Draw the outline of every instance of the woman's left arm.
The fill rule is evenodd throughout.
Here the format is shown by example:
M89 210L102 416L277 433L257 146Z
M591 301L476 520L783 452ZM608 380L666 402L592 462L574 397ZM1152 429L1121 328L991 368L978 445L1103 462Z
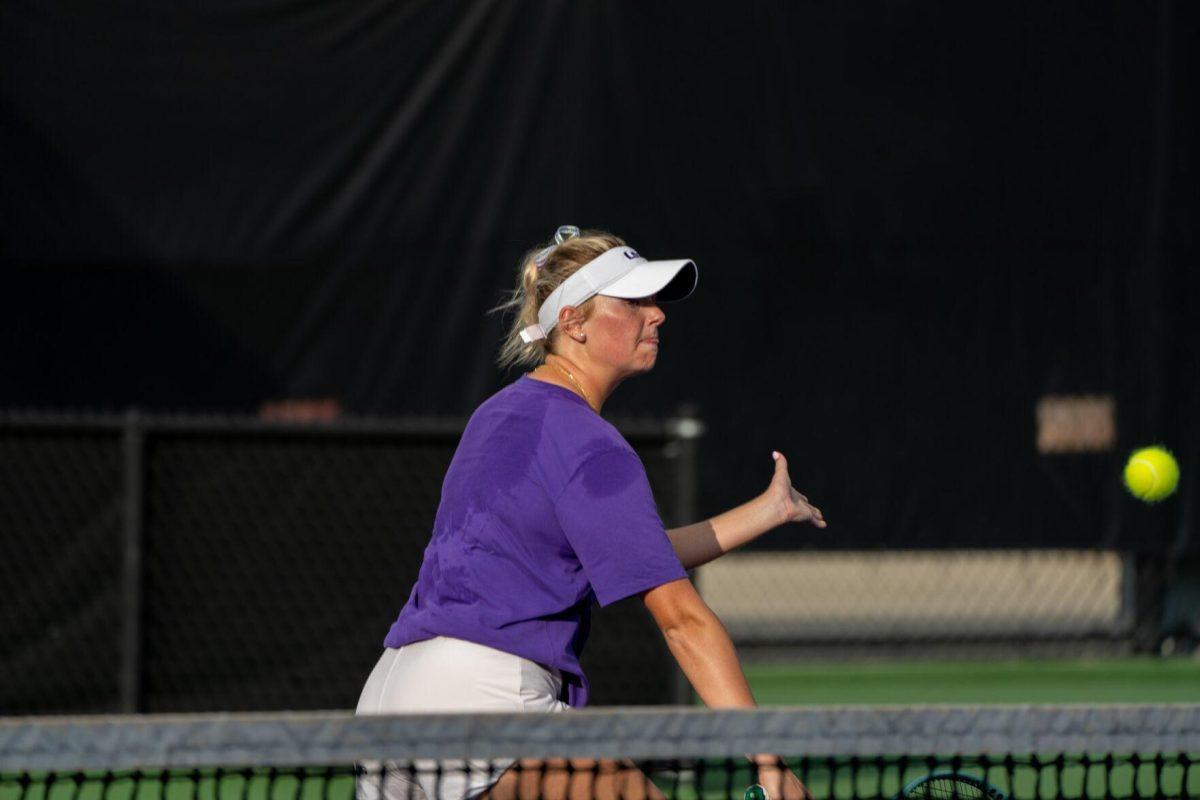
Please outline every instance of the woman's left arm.
M677 557L686 569L694 569L757 538L772 529L788 522L810 522L818 528L826 528L826 523L820 511L792 486L784 456L776 451L773 455L775 462L775 471L770 485L764 493L746 503L705 521L666 531Z

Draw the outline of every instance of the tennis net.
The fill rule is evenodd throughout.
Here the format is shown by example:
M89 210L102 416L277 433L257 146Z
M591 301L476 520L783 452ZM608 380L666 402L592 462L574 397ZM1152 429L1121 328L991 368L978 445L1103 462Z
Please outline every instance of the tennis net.
M460 798L472 777L510 769L522 797L603 797L619 784L632 793L646 785L628 781L627 765L634 764L671 800L739 799L756 778L744 754L781 754L816 798L892 798L907 782L943 769L984 777L1012 798L1155 798L1200 797L1200 705L1180 705L924 707L836 707L726 711L695 709L609 709L550 715L509 714L354 717L344 713L308 713L0 719L0 800L349 800L353 798L422 797L413 787L423 785L431 796Z

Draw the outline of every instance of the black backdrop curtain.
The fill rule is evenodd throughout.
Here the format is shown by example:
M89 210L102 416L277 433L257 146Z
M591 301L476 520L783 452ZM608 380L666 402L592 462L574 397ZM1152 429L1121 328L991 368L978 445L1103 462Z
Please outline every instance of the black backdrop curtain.
M774 546L1104 545L1192 547L1200 438L1192 411L1200 405L1195 325L1197 62L1200 7L1187 3L790 3L426 1L161 3L10 0L0 6L0 244L7 269L0 301L3 406L247 411L278 397L336 397L349 412L464 414L509 379L491 365L503 327L485 313L512 284L518 257L564 222L613 230L650 256L692 256L701 266L698 294L668 311L658 369L620 388L611 410L661 415L692 402L708 424L702 479L706 512L743 500L767 485L773 447L790 455L794 480L826 509L829 531L777 534ZM1121 496L1118 454L1037 456L1033 406L1042 394L1111 393L1117 398L1119 449L1161 439L1185 459L1183 494L1172 506L1145 510Z

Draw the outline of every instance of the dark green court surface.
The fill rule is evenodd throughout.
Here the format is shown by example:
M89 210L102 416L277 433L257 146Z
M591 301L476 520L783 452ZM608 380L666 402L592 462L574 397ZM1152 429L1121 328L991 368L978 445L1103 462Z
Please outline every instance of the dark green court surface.
M1141 657L1109 660L1078 661L824 663L816 664L762 664L746 666L747 675L757 700L762 705L976 703L1105 703L1128 702L1200 702L1200 660L1187 657L1171 658Z

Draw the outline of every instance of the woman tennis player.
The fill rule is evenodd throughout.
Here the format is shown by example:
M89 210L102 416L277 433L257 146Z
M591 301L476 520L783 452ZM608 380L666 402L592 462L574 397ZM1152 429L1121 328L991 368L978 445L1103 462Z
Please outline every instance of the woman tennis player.
M521 265L518 287L503 308L517 315L499 358L500 366L525 365L533 369L485 401L471 416L445 477L433 532L411 595L385 639L385 652L367 680L357 708L359 714L466 711L558 711L587 704L588 682L579 664L592 606L640 595L697 694L711 708L753 707L755 703L726 630L691 585L685 570L700 566L786 522L808 522L825 528L821 512L791 486L784 456L775 452L774 477L763 495L709 520L667 531L659 518L643 466L632 448L598 412L623 380L650 371L657 361L664 315L658 303L686 298L697 284L698 272L691 260L647 261L615 235L563 226L550 246L529 254ZM387 770L382 780L360 779L361 800L416 798L521 798L533 791L554 795L548 772L531 785L528 770L509 770L500 777L486 768L424 776L418 764L417 787L402 770ZM595 796L639 798L662 795L632 764L607 763L597 771L574 771L570 791ZM773 755L753 756L771 800L800 800L804 787Z

